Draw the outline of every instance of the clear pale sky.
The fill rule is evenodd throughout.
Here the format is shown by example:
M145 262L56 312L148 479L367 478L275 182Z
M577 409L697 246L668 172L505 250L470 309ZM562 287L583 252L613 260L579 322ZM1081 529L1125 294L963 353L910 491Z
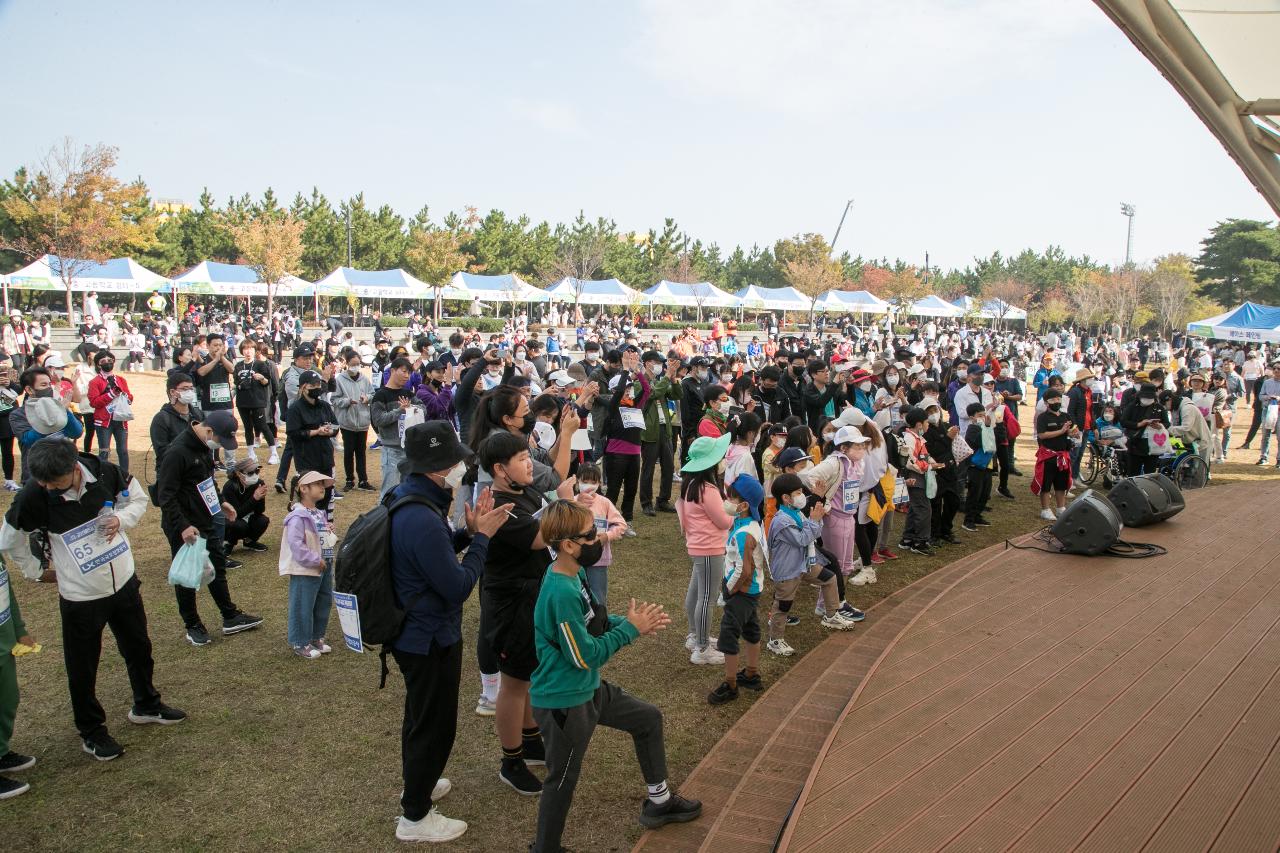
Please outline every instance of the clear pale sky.
M31 163L62 137L119 146L122 177L144 176L154 196L194 201L206 184L218 199L271 187L286 200L317 185L332 201L362 190L371 204L389 203L407 218L427 203L436 217L469 204L563 222L579 212L613 217L624 230L644 230L672 216L690 233L728 249L811 230L831 238L846 198L856 199L837 248L861 254L962 267L976 255L1058 244L1068 252L1122 263L1126 236L1120 201L1137 205L1135 257L1139 262L1174 250L1194 254L1209 227L1225 217L1273 218L1271 210L1184 101L1089 0L617 0L613 2L315 2L121 3L0 0L0 32L11 49L2 81L8 125L0 135L0 170Z

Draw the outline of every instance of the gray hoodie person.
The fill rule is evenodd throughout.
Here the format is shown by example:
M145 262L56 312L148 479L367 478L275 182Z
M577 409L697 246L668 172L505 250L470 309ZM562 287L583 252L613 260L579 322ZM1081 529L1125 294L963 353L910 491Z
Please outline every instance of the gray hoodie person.
M340 428L359 432L367 430L370 425L370 403L374 391L371 380L362 369L358 376L353 378L347 370L335 371L336 386L330 397L330 404L334 410Z

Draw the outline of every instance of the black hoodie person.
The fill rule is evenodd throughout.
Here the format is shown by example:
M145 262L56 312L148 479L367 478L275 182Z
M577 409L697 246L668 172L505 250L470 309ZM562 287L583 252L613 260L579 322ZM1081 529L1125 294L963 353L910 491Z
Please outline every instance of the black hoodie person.
M157 470L157 495L162 514L161 526L174 556L185 543L192 543L202 536L207 542L208 557L214 568L214 578L208 584L208 589L222 615L224 636L258 627L263 619L243 613L231 599L226 579L226 560L222 537L226 521L234 520L234 509L220 500L213 474L213 450L234 444L237 424L233 415L225 410L204 414L192 409L188 428L169 447ZM175 584L179 612L184 622L188 641L196 647L212 642L197 610L196 590Z
M318 471L332 479L334 468L334 448L332 437L338 434L336 415L329 404L320 397L328 383L319 372L308 370L299 375L298 396L289 406L286 422L287 437L293 449L293 460L299 475L311 471ZM332 500L336 491L330 485L323 500L316 505L325 510L332 525Z

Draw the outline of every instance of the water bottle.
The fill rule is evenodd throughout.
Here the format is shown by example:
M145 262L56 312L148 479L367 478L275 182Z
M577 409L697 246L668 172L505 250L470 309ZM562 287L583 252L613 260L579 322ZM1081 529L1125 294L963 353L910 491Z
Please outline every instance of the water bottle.
M115 516L114 501L106 501L97 516L97 521L96 526L98 543L105 546L107 543L107 535L105 527L107 521Z

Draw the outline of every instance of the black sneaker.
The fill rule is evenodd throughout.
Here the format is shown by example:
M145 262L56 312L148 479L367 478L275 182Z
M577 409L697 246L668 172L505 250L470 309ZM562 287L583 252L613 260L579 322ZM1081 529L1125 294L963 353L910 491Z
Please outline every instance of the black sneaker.
M1015 496L1009 489L1001 488L996 490L1000 496L1010 500L1016 500Z
M654 506L650 505L642 505L642 511L645 516L652 517L656 517L656 510Z
M933 556L937 553L926 543L914 543L910 548L911 552L924 556Z
M801 620L799 616L795 615L788 615L786 621L786 626L794 626L800 624Z
M228 570L241 568L244 565L241 561L233 559L229 557L224 557L224 568Z
M708 694L708 702L713 705L721 705L737 699L739 694L738 690L736 686L730 686L726 680Z
M700 801L682 798L672 791L667 802L660 805L646 799L639 818L640 823L647 828L655 829L673 822L688 822L696 819L701 815L702 805Z
M940 540L952 545L962 544L962 540L958 537L953 534L948 534L944 536Z
M851 621L858 622L862 621L866 618L864 612L845 602L838 612L847 619Z
M0 758L0 772L17 772L27 770L35 766L37 758L10 751Z
M669 502L661 502L657 504L656 508L658 512L667 513L676 513L677 511L673 504Z
M977 527L975 524L968 521L964 521L961 525L962 529L971 532L977 532Z
M284 483L280 481L276 481L274 485L275 490L277 494L286 494L286 489Z
M749 689L755 691L759 691L763 689L763 682L761 677L758 672L755 676L747 677L745 669L740 669L737 674L736 680L739 687Z
M379 490L377 488L367 481L362 481L356 485L357 490L370 492Z
M180 723L187 718L187 714L183 711L161 703L156 709L144 711L132 708L127 715L129 722L140 725L150 724L171 725Z
M186 628L186 638L188 642L197 647L206 646L212 642L206 628L202 625L190 626Z
M1025 476L1023 472L1016 468L1009 468L1009 474L1012 476L1021 477Z
M265 545L258 541L245 541L240 545L247 550L259 553L266 552L270 549Z
M30 786L28 783L0 776L0 800L16 797L30 790Z
M524 796L538 796L542 791L542 784L528 768L524 760L520 759L510 760L504 760L498 777L518 793Z
M262 617L250 615L243 612L238 612L230 618L224 618L222 631L224 635L230 635L259 627L263 621Z
M987 527L992 526L992 522L991 522L984 517L980 516L975 522L976 525L980 527Z
M537 766L546 766L545 749L545 745L543 739L539 736L524 739L522 743L522 757L526 765Z
M347 480L344 484L344 490L349 492L355 490L355 482L352 480Z
M88 738L83 738L82 747L85 752L100 761L110 761L124 754L124 749L106 731Z

